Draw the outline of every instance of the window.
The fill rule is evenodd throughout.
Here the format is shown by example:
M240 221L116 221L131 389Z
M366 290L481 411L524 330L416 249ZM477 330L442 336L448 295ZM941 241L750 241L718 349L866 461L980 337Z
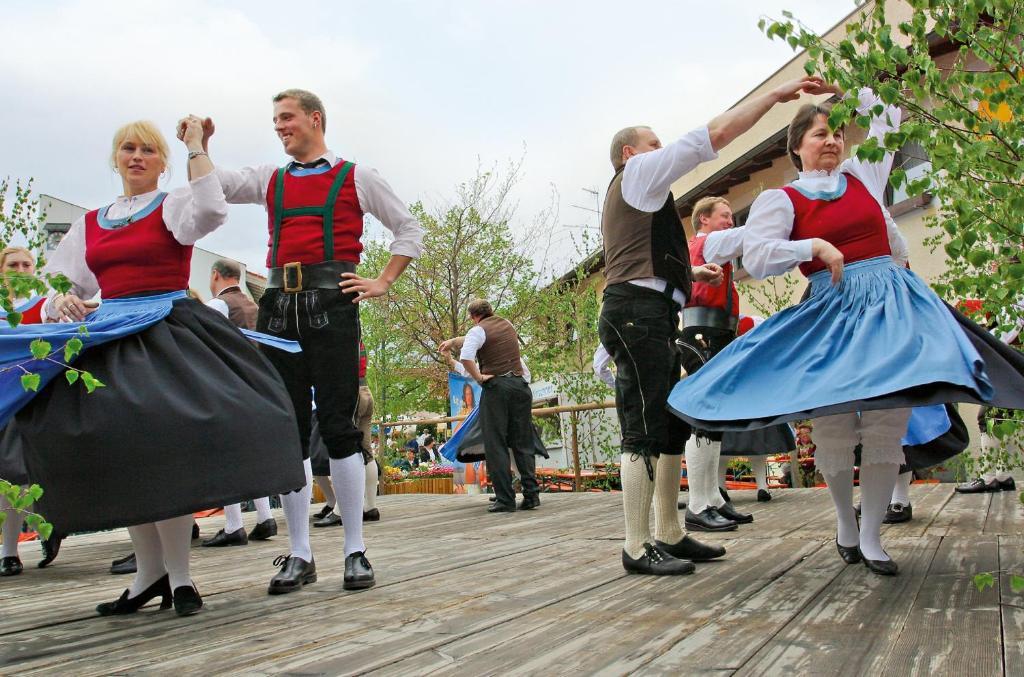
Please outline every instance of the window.
M906 173L908 182L923 177L932 166L923 147L915 142L908 142L894 155L893 169L903 169ZM906 184L895 190L889 183L886 187L885 196L885 206L891 206L903 202L909 198L906 192Z

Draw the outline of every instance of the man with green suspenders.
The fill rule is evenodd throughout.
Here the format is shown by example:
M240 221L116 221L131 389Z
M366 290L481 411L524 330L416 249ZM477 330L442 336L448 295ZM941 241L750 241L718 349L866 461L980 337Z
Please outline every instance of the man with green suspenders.
M362 435L354 423L359 394L359 301L383 295L422 249L423 229L377 171L339 159L325 144L326 113L320 99L310 92L290 88L274 97L274 126L286 153L294 159L284 167L265 165L236 171L217 169L228 202L262 204L267 208L270 239L268 287L261 300L256 330L300 342L302 352L293 354L268 349L264 352L277 369L291 395L304 451L307 484L281 497L289 532L291 553L274 561L282 568L271 580L268 592L274 594L290 592L316 580L316 570L309 543L309 510L311 486L309 451L312 399L316 400L320 432L329 452L331 476L344 526L345 589L363 589L374 585L374 573L367 559L362 536L364 471ZM377 278L363 278L355 273L362 249L363 214L370 213L392 232L391 259ZM206 120L206 138L213 134L213 121Z

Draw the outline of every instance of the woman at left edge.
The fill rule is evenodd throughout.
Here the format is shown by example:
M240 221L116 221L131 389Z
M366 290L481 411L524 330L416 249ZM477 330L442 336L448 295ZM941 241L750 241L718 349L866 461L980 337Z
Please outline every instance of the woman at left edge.
M159 596L162 610L173 605L178 615L193 615L203 604L190 578L189 555L193 511L291 490L305 482L293 410L282 382L260 352L227 319L186 295L193 243L225 222L228 209L210 158L201 149L201 122L192 116L179 122L180 135L189 150L190 185L165 194L157 189L169 155L165 138L151 122L125 124L114 136L111 163L123 181L124 193L114 204L91 212L74 224L52 257L45 271L65 274L73 284L71 293L50 298L45 310L48 320L68 320L71 324L40 326L39 335L57 346L83 323L89 330L75 367L110 383L88 394L85 388L52 381L18 409L13 422L27 443L26 462L29 478L45 488L37 509L62 533L127 526L137 556L137 576L120 598L96 607L100 616L132 613ZM88 300L99 291L104 301L98 309Z

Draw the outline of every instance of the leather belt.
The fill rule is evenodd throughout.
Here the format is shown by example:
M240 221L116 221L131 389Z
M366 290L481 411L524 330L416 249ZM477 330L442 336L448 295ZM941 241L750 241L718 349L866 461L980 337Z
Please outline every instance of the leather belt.
M341 273L354 273L356 269L356 263L341 261L328 261L315 264L304 264L297 262L286 263L283 267L269 269L267 288L279 288L289 294L312 289L324 289L339 290L340 277Z
M733 331L737 330L738 318L728 313L724 309L700 306L684 307L682 316L684 327L707 327Z

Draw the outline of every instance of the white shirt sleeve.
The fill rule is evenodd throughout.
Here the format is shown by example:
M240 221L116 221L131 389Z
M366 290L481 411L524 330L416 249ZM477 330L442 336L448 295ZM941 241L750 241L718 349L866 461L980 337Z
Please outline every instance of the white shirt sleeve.
M227 318L229 315L229 309L225 301L219 298L214 298L204 304L207 306L218 312Z
M722 265L728 263L742 255L745 226L714 232L707 235L703 251L705 261Z
M83 299L92 299L99 291L99 283L85 261L85 216L75 221L58 245L54 253L49 259L43 269L44 274L62 274L68 278L72 284L71 293ZM58 320L52 300L57 295L57 291L50 291L43 309L50 320Z
M621 185L623 198L633 208L646 212L656 212L665 204L672 184L703 162L713 160L718 156L712 147L708 129L704 126L688 133L679 139L659 149L633 156L626 163Z
M884 106L878 96L869 88L862 88L858 94L858 103L857 110L860 115L872 115L867 137L877 139L882 142L886 133L899 130L902 113L897 106ZM870 162L851 157L844 161L840 167L840 171L849 173L857 177L880 204L884 204L884 195L893 163L894 153L888 152L880 162ZM875 116L871 114L871 109L877 105L883 105L883 109L880 115Z
M278 168L273 165L262 165L254 167L245 167L239 170L233 170L217 167L214 171L221 185L227 204L259 204L265 207L267 202L267 191L271 177Z
M459 361L454 361L453 368L454 372L462 376L468 376L468 373L464 365Z
M602 344L599 344L593 356L593 369L596 377L611 388L615 388L615 378L609 366L611 362L611 357Z
M525 359L521 357L520 362L521 368L523 372L523 377L526 382L529 383L532 381L532 375L530 371L525 362Z
M226 222L228 214L226 199L215 172L191 181L189 185L171 191L165 199L163 205L163 219L168 230L181 245L191 245L215 230Z
M484 344L486 340L486 334L483 328L476 324L466 333L460 355L460 360L475 360L479 350Z
M888 237L892 258L896 266L905 267L909 260L909 247L898 226L887 209L883 205L882 210L886 224Z
M812 259L812 243L810 239L794 241L789 239L793 227L794 213L792 202L786 192L780 189L770 189L762 192L753 202L746 222L743 240L743 268L757 279L783 274L798 264Z
M376 217L392 234L394 238L389 249L393 255L405 256L417 259L423 252L422 240L424 231L418 221L412 216L407 207L397 196L390 186L376 170L357 164L355 171L355 185L358 201L363 211Z

